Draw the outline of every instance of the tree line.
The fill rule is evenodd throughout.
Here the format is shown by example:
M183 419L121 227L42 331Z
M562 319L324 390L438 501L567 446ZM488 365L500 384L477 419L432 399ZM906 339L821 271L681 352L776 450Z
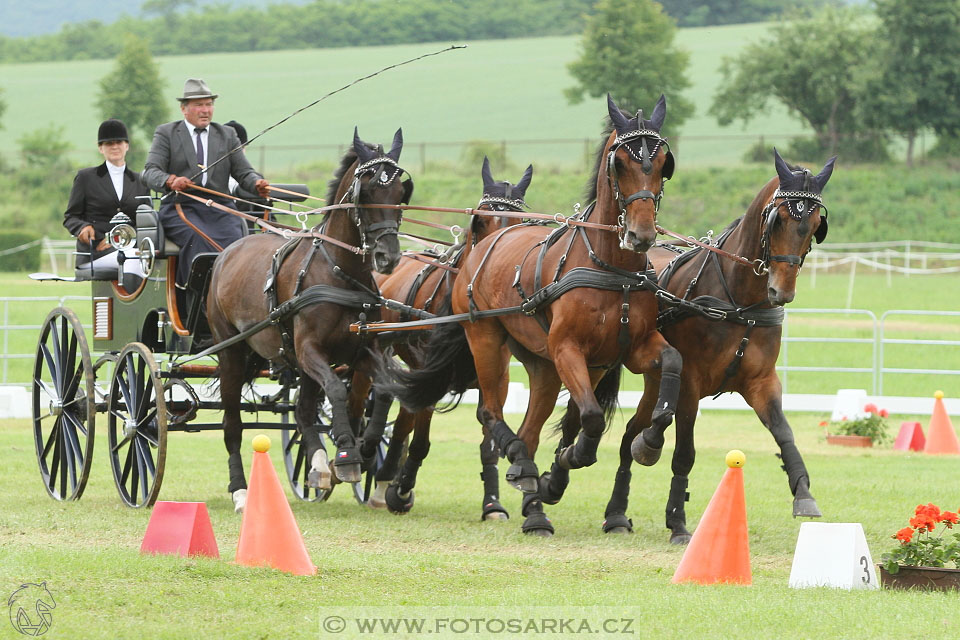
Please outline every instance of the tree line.
M578 34L583 30L585 18L594 13L594 0L515 0L509 3L498 0L419 0L415 3L383 0L316 0L308 5L272 4L258 8L209 5L197 8L195 0L147 0L141 4L141 16L124 15L110 25L97 20L68 24L55 34L18 38L0 37L0 62L25 62L113 58L120 52L124 36L132 34L146 41L153 55L343 47ZM817 6L834 0L663 0L664 10L682 26L698 26L762 21L798 6Z

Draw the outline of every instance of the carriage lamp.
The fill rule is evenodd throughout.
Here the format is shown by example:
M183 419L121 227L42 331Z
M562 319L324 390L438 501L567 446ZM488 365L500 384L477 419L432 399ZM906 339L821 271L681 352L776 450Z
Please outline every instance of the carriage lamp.
M119 212L109 221L112 226L109 236L108 243L115 249L119 251L132 247L135 243L136 239L136 231L131 224L131 220L124 212Z

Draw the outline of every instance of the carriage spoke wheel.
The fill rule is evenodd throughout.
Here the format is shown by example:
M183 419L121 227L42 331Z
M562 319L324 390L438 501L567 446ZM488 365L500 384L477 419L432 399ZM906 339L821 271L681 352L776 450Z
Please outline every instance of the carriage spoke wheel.
M163 386L155 359L149 349L143 343L129 343L120 354L112 377L108 401L108 439L111 466L116 486L124 503L132 507L151 506L156 500L163 477L166 448L166 409Z
M310 470L310 462L307 458L307 451L302 441L302 437L298 429L284 429L280 430L283 450L283 456L287 477L292 491L299 500L310 502L320 502L328 500L334 488L326 489L317 489L307 486L307 480ZM295 421L292 415L295 411L282 412L281 420L285 425ZM320 436L321 448L329 454L326 435L321 431ZM317 421L322 425L322 414L318 411ZM296 407L296 396L292 405Z
M95 421L95 404L94 375L90 354L82 326L74 312L64 307L58 307L50 312L44 322L38 342L32 383L34 435L37 457L43 483L49 495L58 500L76 500L80 498L87 482L94 445Z

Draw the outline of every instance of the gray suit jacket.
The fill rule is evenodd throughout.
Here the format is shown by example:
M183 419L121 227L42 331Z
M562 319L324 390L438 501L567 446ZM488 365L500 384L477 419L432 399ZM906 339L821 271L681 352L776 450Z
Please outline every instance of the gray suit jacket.
M165 183L171 174L191 178L200 185L201 176L194 177L199 171L196 160L196 148L186 123L182 120L161 125L156 129L143 174L145 185L156 191L166 191ZM256 192L255 182L263 176L254 170L242 151L236 151L210 169L207 175L206 188L229 194L228 179L232 175L246 191ZM212 164L227 152L240 146L240 142L234 130L217 123L210 123L208 133L207 152L208 162Z

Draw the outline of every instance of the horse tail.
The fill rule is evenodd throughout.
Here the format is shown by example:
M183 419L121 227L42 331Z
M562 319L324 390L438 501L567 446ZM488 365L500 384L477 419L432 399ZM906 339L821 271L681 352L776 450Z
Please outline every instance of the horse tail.
M465 332L459 323L452 322L440 325L430 332L430 336L423 346L415 349L418 362L424 365L416 369L403 369L389 357L383 357L380 362L380 370L376 378L385 382L377 382L374 386L378 391L388 393L396 397L405 408L412 411L419 411L435 405L448 393L455 395L455 401L437 410L442 412L451 410L457 406L463 393L476 384L476 370Z
M599 382L594 392L599 405L603 411L606 426L609 427L612 418L618 407L619 392L622 369L620 365L608 371ZM554 427L556 432L563 432L566 427L579 426L579 411L574 402L570 400L566 411Z

